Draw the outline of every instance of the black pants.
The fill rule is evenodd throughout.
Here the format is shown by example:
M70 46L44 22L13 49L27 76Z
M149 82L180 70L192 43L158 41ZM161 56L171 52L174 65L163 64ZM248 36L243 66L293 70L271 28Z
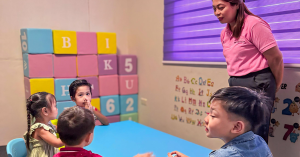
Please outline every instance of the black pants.
M272 73L270 68L267 68L262 70L248 74L244 76L231 76L228 81L229 82L229 86L240 86L247 87L256 91L264 91L268 97L270 97L273 101L271 102L274 102L275 98L276 88L276 81L274 76ZM262 125L260 126L258 130L254 130L254 133L261 136L268 144L268 138L269 126L271 114L271 110L270 109L270 114L266 116L267 121Z

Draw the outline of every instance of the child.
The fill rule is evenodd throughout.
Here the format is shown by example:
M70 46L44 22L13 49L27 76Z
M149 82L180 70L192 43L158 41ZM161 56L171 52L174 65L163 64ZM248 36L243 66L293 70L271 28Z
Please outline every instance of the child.
M226 88L220 89L211 97L210 113L206 116L205 121L206 125L205 129L207 137L212 138L218 138L224 141L225 145L224 145L218 150L211 152L209 156L212 157L251 157L255 156L266 157L271 157L273 156L268 146L264 140L260 136L256 135L252 132L260 127L261 123L265 121L265 117L270 113L268 113L272 107L272 103L270 99L262 94L256 92L244 87L230 87ZM173 153L168 153L168 157L173 157L174 153L176 157L187 157L187 156L177 151L171 152Z
M64 145L61 140L57 138L55 132L52 128L47 125L51 120L55 119L58 113L56 105L56 101L55 97L51 94L44 92L39 92L30 96L27 100L27 113L28 131L24 134L24 138L26 142L27 152L27 157L35 157L40 156L47 157L51 157L58 152L58 148ZM31 119L35 118L35 121L33 125L31 125Z
M75 102L77 106L85 108L91 110L94 115L96 121L97 118L102 124L103 125L108 125L109 123L107 117L106 117L100 113L97 109L90 104L91 102L91 94L92 96L91 84L86 81L87 80L82 79L81 80L77 80L73 81L69 87L69 91L71 99L71 100Z

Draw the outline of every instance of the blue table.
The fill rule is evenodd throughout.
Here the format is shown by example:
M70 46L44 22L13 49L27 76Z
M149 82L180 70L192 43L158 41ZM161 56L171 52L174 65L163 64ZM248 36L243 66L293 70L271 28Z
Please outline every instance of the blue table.
M112 123L107 126L96 126L94 132L94 137L93 142L88 146L84 149L90 150L94 153L100 154L104 157L132 157L139 153L153 152L156 157L167 157L167 153L176 150L181 152L191 157L207 157L212 150L195 144L191 142L182 139L154 129L132 121L121 121L123 122Z

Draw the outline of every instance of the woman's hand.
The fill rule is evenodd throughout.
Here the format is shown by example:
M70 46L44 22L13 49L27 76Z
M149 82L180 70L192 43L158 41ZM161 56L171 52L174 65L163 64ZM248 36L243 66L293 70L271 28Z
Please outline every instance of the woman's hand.
M138 154L133 157L156 157L151 153L147 153L143 154Z

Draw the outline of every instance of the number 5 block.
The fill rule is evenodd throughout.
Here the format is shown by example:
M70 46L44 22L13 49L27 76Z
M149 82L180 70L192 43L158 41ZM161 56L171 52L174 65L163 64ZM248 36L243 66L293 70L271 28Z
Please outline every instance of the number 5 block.
M137 74L137 57L134 55L118 55L118 74L121 75L132 75Z
M138 95L136 94L134 95L121 95L120 98L120 110L121 114L126 114L131 113L138 112L138 100L137 102L138 98Z
M111 96L104 96L100 97L100 103L101 113L105 116L115 115L120 114L119 96L120 95L113 95Z

